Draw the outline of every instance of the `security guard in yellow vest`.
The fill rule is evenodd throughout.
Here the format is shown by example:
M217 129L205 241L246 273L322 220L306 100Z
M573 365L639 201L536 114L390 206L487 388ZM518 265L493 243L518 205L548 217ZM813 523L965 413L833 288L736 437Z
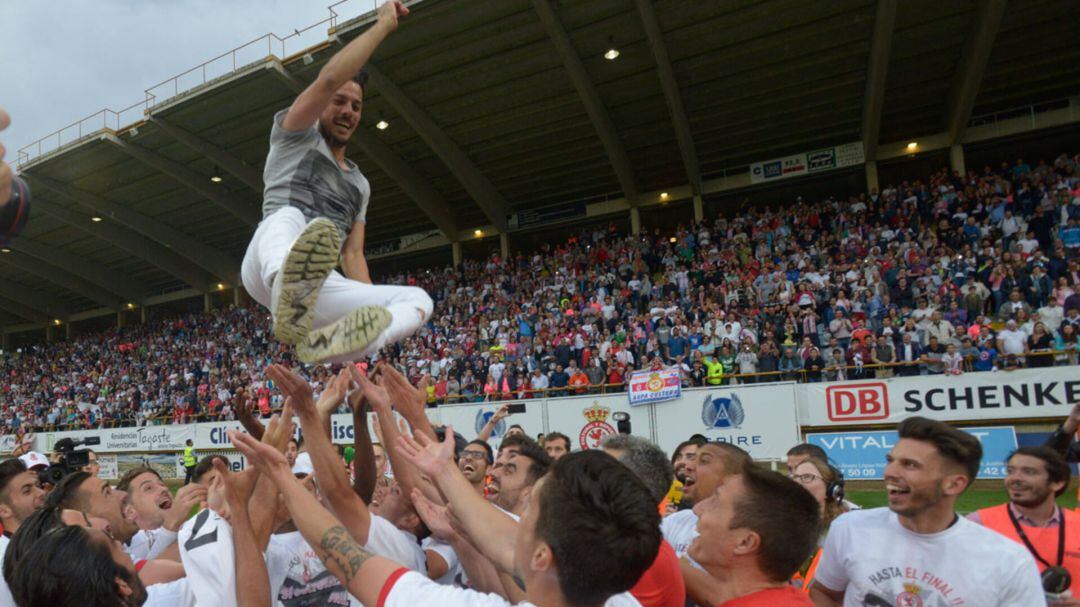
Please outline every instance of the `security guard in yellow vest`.
M724 368L722 363L714 357L706 357L704 363L707 369L706 382L709 385L720 385L722 381L724 372Z
M193 446L193 440L187 439L183 454L183 464L185 468L185 485L189 484L192 481L197 463L197 458Z

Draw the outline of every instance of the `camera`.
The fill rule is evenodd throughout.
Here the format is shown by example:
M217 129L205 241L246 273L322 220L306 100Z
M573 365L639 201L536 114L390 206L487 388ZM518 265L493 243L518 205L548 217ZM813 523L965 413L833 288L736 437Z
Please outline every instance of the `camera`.
M89 437L82 439L63 438L54 445L54 451L59 454L59 462L51 465L38 473L42 484L56 485L67 475L80 470L89 463L89 450L74 450L79 446L91 446L100 444L100 437Z

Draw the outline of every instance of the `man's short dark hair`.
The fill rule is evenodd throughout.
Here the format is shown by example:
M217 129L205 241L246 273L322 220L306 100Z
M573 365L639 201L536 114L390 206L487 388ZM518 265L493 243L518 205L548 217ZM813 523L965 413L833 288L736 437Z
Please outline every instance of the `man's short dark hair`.
M226 456L219 454L212 454L203 457L196 465L192 476L192 482L196 483L200 483L205 475L214 469L212 464L216 460L221 460L227 468L231 467L231 463Z
M83 471L77 471L67 475L47 494L45 503L46 507L77 510L85 512L90 508L87 498L80 491L82 484L92 477L90 473Z
M815 457L824 461L828 461L829 457L828 456L822 447L809 443L802 443L796 445L787 451L786 456L802 456Z
M64 526L46 533L21 559L13 572L10 588L17 605L49 605L55 607L111 606L132 604L139 605L147 598L145 588L135 575L114 562L107 543L94 541L87 529L77 526ZM116 579L122 580L136 592L131 598L121 596Z
M527 436L514 434L503 438L499 445L498 452L501 455L503 451L509 448L514 448L519 450L528 441L536 442Z
M674 477L674 469L663 450L648 440L637 436L617 434L609 436L603 443L603 449L619 450L625 453L617 459L624 464L640 479L644 482L657 504L663 501L671 487Z
M467 444L467 446L478 445L485 451L487 464L491 466L494 462L494 452L490 444L486 441L478 439L474 439Z
M612 596L629 590L654 561L660 548L659 514L651 493L641 480L626 467L604 452L597 450L587 450L568 454L556 463L540 488L536 536L551 547L558 570L558 582L563 595L571 605L601 604Z
M730 529L746 528L757 533L761 539L761 545L758 555L758 567L772 582L782 582L790 579L816 548L821 529L820 508L815 497L801 485L782 475L752 466L742 470L741 477L746 492L735 508L736 513L730 524Z
M547 473L553 462L552 458L547 454L546 450L535 441L525 436L525 440L521 444L518 453L519 457L523 456L529 458L531 462L529 469L526 474L526 482L530 485L534 484Z
M751 467L755 464L752 457L746 450L727 442L719 441L710 441L698 448L710 447L715 448L720 451L720 456L724 463L725 474L739 474L744 468Z
M12 458L0 462L0 500L7 501L7 494L8 486L16 476L28 470L24 462L17 458Z
M901 422L897 429L899 438L928 442L934 445L941 455L952 462L962 467L970 482L976 479L981 463L983 451L980 442L973 436L942 422L922 417L911 417Z
M559 432L552 432L545 435L544 440L545 447L549 442L554 441L561 440L565 441L566 446L566 450L569 452L572 448L572 444L568 436Z
M1006 463L1010 462L1015 455L1023 455L1040 459L1044 464L1047 471L1050 483L1063 482L1063 487L1055 492L1055 497L1060 497L1067 489L1071 479L1071 470L1064 457L1054 449L1044 446L1028 446L1018 448L1007 457Z
M137 477L143 474L152 474L162 481L162 479L159 473L151 467L147 466L139 466L130 470L123 475L116 485L116 489L123 491L128 492L132 481Z

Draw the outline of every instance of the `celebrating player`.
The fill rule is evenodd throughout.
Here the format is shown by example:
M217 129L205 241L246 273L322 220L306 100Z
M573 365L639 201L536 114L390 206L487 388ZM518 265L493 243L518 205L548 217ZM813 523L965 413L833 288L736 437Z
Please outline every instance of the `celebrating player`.
M429 296L418 287L372 286L363 250L370 185L357 166L345 157L345 147L360 122L365 84L361 70L379 44L397 28L398 20L410 11L398 0L390 0L381 7L375 24L331 58L291 107L276 114L270 137L270 149L264 171L264 216L247 249L242 268L243 285L256 300L270 308L274 321L274 331L279 340L295 346L302 361L354 360L414 332L430 316L433 304ZM335 271L340 256L344 275Z

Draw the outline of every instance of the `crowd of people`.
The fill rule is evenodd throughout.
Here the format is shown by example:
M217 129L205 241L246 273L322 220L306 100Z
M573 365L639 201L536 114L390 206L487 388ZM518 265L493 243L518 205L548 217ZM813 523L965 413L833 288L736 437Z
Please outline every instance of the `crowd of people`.
M287 402L282 413L264 421L249 407L240 411L244 430L228 434L248 464L241 472L222 454L207 455L194 464L188 483L173 493L153 467L131 468L115 486L97 476L92 465L53 477L41 453L0 461L0 556L3 560L0 604L24 606L365 605L576 605L584 607L793 607L951 605L1077 607L1080 566L1076 514L1055 502L1072 480L1067 460L1080 460L1080 404L1043 446L1018 448L1007 460L1007 502L970 513L957 513L957 501L976 479L983 453L979 439L939 421L913 416L900 424L883 473L888 506L866 510L846 499L844 477L819 446L804 443L790 448L785 474L759 467L741 448L694 434L669 454L642 436L610 435L600 449L572 451L565 436L555 433L534 440L516 426L489 444L487 429L471 441L449 427L434 427L426 417L427 392L385 362L364 372L347 365L317 397L308 381L284 365L272 365L265 370ZM374 413L380 442L373 442L365 423L357 423L353 444L342 450L331 442L328 415L339 408L348 408L359 421ZM295 440L294 414L304 440Z
M428 377L429 405L622 390L633 370L674 366L681 370L686 387L784 380L815 381L925 374L953 374L1077 363L1080 310L1080 156L1063 155L1032 167L1019 160L959 177L944 169L924 180L901 183L867 195L742 209L737 215L684 226L670 236L657 230L627 235L614 228L582 231L556 245L545 244L535 251L389 277L385 282L422 287L435 301L435 314L415 335L382 349L374 358L390 361L415 382ZM294 362L292 351L273 339L268 314L244 306L191 315L23 349L0 358L0 422L4 433L56 427L76 428L234 418L238 406L253 400L266 412L279 406L258 370L271 362ZM317 365L308 371L318 391L330 371Z

